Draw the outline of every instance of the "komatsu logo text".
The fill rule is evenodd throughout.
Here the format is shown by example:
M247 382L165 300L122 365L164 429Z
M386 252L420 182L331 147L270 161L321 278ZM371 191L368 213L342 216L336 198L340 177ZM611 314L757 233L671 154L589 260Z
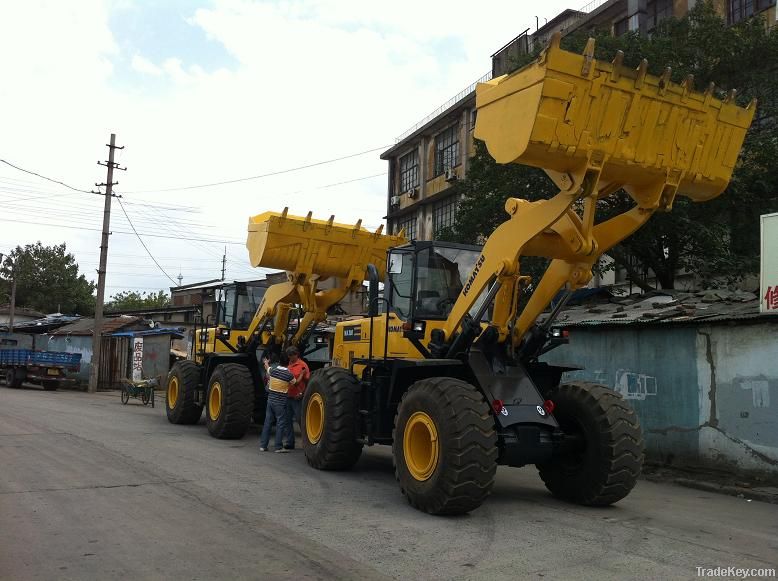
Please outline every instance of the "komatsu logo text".
M464 288L462 292L463 296L467 296L473 283L479 272L481 267L485 260L484 255L481 255L478 260Z

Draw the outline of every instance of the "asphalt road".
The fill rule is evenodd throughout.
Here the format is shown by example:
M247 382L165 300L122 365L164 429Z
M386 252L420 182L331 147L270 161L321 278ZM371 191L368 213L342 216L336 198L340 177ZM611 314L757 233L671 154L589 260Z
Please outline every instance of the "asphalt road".
M379 579L698 579L696 567L735 566L753 568L778 567L778 506L641 480L631 495L612 508L592 509L562 503L549 496L533 468L499 470L493 495L477 512L461 517L431 517L410 508L396 486L388 449L368 448L353 472L321 473L308 467L301 451L283 455L259 452L256 429L239 442L211 439L204 426L174 426L167 422L162 404L151 410L133 401L122 407L117 393L44 392L34 388L15 390L0 387L0 579Z

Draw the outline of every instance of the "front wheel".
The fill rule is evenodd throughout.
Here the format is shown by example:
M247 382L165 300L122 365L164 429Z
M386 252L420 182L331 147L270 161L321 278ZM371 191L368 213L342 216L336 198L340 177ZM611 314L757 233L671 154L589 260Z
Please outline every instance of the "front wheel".
M358 416L359 384L354 376L346 370L338 367L329 367L315 371L311 376L302 403L301 429L304 453L310 466L322 470L345 470L350 468L358 461L362 451L362 444L357 441L357 424Z
M627 496L636 483L642 468L644 443L638 417L621 395L604 386L586 382L571 382L560 386L550 395L555 404L554 415L563 431L568 434L576 435L582 440L579 450L555 458L538 466L540 476L551 493L558 498L579 504L593 506L604 506L612 504Z
M396 477L411 506L428 513L439 515L463 514L478 508L491 492L496 472L498 451L494 420L489 407L482 395L474 386L455 378L440 377L421 380L413 384L402 398L395 421L393 437L393 455Z
M127 387L122 387L121 392L121 400L122 404L126 405L128 403L130 395Z
M208 389L207 402L206 422L209 433L214 437L221 439L238 439L243 437L248 429L253 409L254 395L254 382L249 368L241 364L230 363L218 365L211 376Z
M203 407L194 400L200 380L200 367L192 361L180 361L175 363L168 376L166 404L166 411L169 422L175 424L194 424L198 422L201 416Z

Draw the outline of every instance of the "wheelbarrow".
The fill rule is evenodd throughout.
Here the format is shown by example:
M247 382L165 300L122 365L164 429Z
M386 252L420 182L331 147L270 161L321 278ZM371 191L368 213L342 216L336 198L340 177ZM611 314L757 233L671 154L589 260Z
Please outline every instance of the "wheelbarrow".
M121 397L122 404L126 405L131 398L140 399L144 406L149 405L153 408L155 407L155 388L159 386L159 382L158 378L134 381L128 379L124 379L122 384Z

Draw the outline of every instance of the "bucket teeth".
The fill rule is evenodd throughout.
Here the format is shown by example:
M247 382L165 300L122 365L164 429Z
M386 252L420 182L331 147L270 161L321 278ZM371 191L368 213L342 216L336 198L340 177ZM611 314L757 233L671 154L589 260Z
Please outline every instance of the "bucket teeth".
M637 68L637 73L634 85L636 89L640 89L642 87L647 71L648 63L647 59L643 59Z
M612 66L611 81L616 82L620 77L621 72L620 70L623 63L624 57L624 51L618 50L615 55L612 62Z
M559 48L560 46L562 34L561 31L555 31L551 36L549 40L548 47L546 48L550 49Z
M737 89L731 89L727 94L723 102L726 103L734 103L737 95Z
M694 88L694 75L692 74L687 75L682 83L683 93L683 97L686 97Z
M752 99L747 106L746 109L747 110L755 109L757 105L758 101L756 98L752 98Z
M581 72L581 76L588 76L592 68L592 65L594 61L595 39L593 38L589 38L584 49L582 54L585 57Z
M665 69L659 79L658 85L659 89L659 95L664 95L665 92L670 83L671 76L672 70L668 65Z

